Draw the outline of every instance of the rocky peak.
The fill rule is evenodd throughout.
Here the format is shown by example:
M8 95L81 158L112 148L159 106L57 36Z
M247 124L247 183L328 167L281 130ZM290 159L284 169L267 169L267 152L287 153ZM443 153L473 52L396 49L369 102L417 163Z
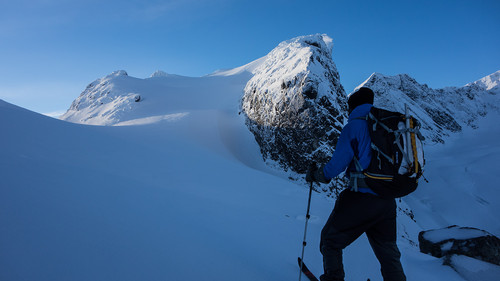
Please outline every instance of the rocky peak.
M500 77L499 71L489 76L460 88L454 87L448 87L440 89L432 89L425 84L421 84L407 74L401 74L389 77L379 73L373 73L362 85L371 88L375 93L375 105L386 109L403 112L404 104L408 104L411 110L421 121L424 135L432 141L437 142L444 142L444 137L456 132L460 132L464 126L476 127L478 117L486 115L489 110L499 110L498 103L498 83Z
M264 160L271 164L275 164L286 171L290 170L297 173L304 173L307 169L309 162L313 159L320 162L328 161L341 129L346 120L346 94L340 82L339 75L332 58L332 39L325 35L318 34L314 35L298 37L281 43L266 56L264 61L254 70L254 75L248 82L245 88L241 106L243 112L247 117L246 122L260 146Z

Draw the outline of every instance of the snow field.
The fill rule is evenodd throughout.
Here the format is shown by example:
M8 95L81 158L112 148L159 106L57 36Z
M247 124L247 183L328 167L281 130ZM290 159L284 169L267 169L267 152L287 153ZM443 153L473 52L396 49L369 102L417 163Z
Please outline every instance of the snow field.
M193 112L181 119L137 126L101 127L77 125L41 116L2 102L0 108L1 145L12 149L1 151L2 184L0 202L1 241L0 248L1 280L293 280L299 276L296 260L301 250L308 189L270 173L257 160L258 148L249 136L241 134L244 125L219 112ZM440 266L441 261L425 256L401 240L405 270L412 274L408 280L444 280L462 280L449 268ZM333 200L314 192L305 258L310 268L318 275L321 271L321 256L318 249L320 231L333 207ZM377 262L365 238L361 238L345 251L346 274L355 280L369 278L380 281ZM433 273L419 270L422 266L436 269ZM202 127L213 134L192 129ZM237 138L247 138L246 143Z

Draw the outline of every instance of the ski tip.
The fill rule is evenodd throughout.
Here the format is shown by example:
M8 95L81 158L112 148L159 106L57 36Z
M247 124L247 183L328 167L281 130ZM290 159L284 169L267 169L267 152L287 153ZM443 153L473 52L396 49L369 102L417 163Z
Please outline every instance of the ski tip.
M300 257L298 257L297 261L298 259L298 264L300 268L302 265L302 261Z

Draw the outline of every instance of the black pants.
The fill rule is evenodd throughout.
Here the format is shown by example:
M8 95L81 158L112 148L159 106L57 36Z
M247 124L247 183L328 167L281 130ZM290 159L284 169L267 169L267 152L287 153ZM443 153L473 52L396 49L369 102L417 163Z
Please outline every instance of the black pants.
M347 190L342 192L336 202L333 210L321 233L321 237L320 250L323 256L324 274L320 277L321 281L339 280L343 281L345 276L342 259L342 250L353 242L365 232L372 248L381 266L381 270L384 281L402 281L406 280L400 260L400 253L396 244L396 204L394 199L385 199L374 195L350 191ZM362 263L362 257L360 257L360 266Z

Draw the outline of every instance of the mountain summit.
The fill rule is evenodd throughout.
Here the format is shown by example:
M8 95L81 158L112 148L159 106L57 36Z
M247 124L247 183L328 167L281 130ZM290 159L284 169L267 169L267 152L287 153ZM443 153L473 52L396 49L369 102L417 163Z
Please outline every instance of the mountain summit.
M248 82L245 88L241 107L247 118L247 125L254 135L261 148L262 155L268 163L274 163L286 170L291 170L298 173L305 173L309 163L313 159L317 161L326 161L330 155L339 135L340 130L346 119L345 92L340 82L339 74L332 58L332 39L325 35L318 34L299 37L281 43L267 55L265 60L255 71L254 75Z

